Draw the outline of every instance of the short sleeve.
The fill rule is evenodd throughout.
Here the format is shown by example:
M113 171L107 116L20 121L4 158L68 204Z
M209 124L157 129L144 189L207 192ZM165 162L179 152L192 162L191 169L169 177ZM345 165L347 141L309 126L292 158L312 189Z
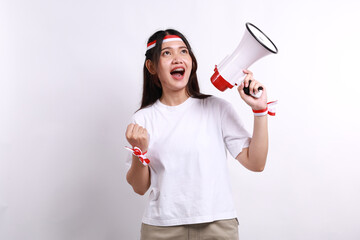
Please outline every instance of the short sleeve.
M239 114L238 114L230 103L224 101L222 108L222 113L221 120L223 139L226 146L231 155L236 158L239 153L245 148L249 147L250 142L251 140L251 136L249 132L245 128L243 123L240 118Z

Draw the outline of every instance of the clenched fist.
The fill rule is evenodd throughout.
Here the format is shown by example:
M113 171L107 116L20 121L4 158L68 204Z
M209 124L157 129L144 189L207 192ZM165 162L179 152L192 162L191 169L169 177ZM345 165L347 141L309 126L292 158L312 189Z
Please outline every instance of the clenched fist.
M137 124L132 124L134 123L130 124L129 124L126 131L126 135L127 141L131 144L133 148L136 147L140 148L142 152L146 152L148 150L149 140L148 133L146 129Z
M266 88L260 83L253 78L253 74L251 71L247 70L243 70L244 73L247 74L244 80L238 88L241 97L252 109L256 110L265 109L267 106L267 97ZM260 86L263 87L263 91L260 98L255 98L251 96L245 94L244 89L244 87L249 87L249 91L252 93L256 94L258 93L258 89ZM249 83L250 81L251 79L251 83Z

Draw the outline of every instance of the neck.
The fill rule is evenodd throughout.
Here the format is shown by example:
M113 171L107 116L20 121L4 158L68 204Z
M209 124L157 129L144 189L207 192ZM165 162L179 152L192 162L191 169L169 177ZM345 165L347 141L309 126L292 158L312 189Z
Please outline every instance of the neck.
M166 93L164 91L161 97L160 100L163 104L170 106L174 106L182 104L184 102L190 97L185 90L180 92L176 92Z

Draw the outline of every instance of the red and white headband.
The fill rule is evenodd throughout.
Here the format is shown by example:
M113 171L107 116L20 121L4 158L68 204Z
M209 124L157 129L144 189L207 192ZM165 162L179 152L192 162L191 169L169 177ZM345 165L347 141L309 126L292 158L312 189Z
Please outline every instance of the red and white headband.
M176 41L183 41L179 36L175 35L168 35L164 37L163 42L163 43L167 42ZM149 50L154 47L155 47L156 43L156 40L147 44L147 50Z

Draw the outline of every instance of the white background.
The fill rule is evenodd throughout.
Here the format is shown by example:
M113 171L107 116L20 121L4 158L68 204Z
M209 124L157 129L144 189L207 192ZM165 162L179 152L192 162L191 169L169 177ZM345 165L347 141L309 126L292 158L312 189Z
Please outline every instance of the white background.
M244 22L251 22L264 31L276 43L280 54L265 57L250 68L255 74L255 78L267 86L270 100L279 99L277 116L269 119L270 146L266 170L261 173L251 173L234 160L229 158L234 195L240 223L240 239L293 240L314 239L360 239L359 216L360 189L359 102L359 57L360 53L359 10L360 5L357 0L247 1L138 1L0 0L0 240L93 240L138 239L141 220L147 196L136 195L125 180L126 141L124 134L128 120L141 103L142 71L147 38L156 30L174 28L182 32L190 41L199 64L198 75L202 92L215 95L231 101L251 132L253 119L251 110L242 102L235 89L222 93L216 90L209 81L215 65L235 49L245 30Z

